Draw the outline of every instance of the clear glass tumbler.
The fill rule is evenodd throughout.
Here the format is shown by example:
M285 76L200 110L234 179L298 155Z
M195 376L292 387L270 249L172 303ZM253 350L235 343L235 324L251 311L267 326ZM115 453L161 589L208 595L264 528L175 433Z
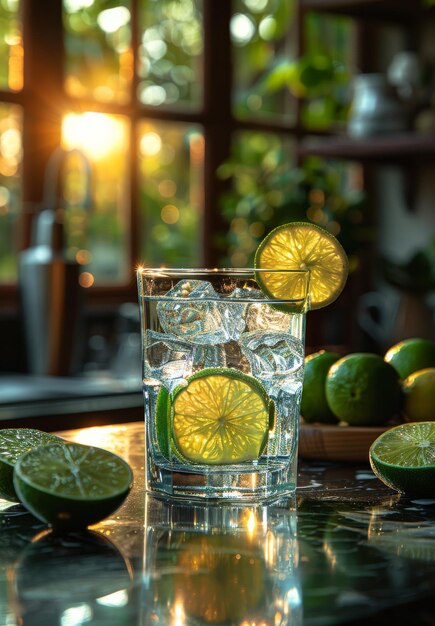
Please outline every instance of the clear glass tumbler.
M142 333L143 388L145 411L146 461L146 488L150 492L194 499L225 499L233 501L255 501L273 498L294 491L296 487L298 424L304 365L305 315L307 309L309 271L238 269L213 270L199 269L147 269L137 271ZM285 286L289 298L276 300L263 285L279 284Z

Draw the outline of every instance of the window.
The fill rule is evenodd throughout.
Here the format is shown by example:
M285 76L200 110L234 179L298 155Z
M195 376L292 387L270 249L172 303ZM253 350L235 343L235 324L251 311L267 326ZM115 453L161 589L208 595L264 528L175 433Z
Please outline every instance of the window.
M31 244L33 216L44 207L47 193L55 191L59 182L47 176L47 162L60 145L67 154L59 170L61 189L59 204L64 213L67 253L84 266L83 286L90 288L91 297L119 301L134 293L134 268L137 263L195 266L226 263L241 265L249 264L258 241L275 221L292 219L292 200L288 195L289 177L299 163L297 144L305 133L323 132L331 123L339 122L347 102L342 89L331 86L331 77L344 72L352 33L348 21L311 16L300 19L297 0L116 0L45 0L43 13L37 0L2 0L0 7L0 283L0 291L15 296L12 286L17 280L17 251Z

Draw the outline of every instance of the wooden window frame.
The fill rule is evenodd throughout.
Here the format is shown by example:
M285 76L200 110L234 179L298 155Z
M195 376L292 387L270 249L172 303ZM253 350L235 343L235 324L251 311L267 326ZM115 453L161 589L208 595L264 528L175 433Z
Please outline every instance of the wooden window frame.
M130 257L128 262L132 270L140 262L138 233L141 226L138 207L137 125L140 120L177 122L197 124L202 127L205 138L203 223L202 228L202 263L204 267L216 265L219 254L215 244L215 234L228 230L220 214L219 199L223 184L216 175L217 168L229 155L232 135L240 130L255 130L291 136L298 142L306 133L301 125L299 104L296 100L296 120L290 124L259 120L239 120L232 113L232 61L230 31L229 27L232 11L232 1L204 0L204 19L203 107L198 110L174 110L142 105L136 97L138 83L137 66L139 0L131 0L132 45L134 62L134 77L132 81L130 103L125 105L100 103L96 101L68 96L64 88L64 56L62 0L44 0L44 10L41 12L41 0L21 0L24 49L24 88L19 94L0 90L0 101L20 104L23 108L23 207L35 207L41 202L43 194L43 181L46 163L53 150L60 145L62 118L65 112L97 111L103 113L124 115L131 122L130 151L130 186L131 192L130 215ZM131 276L126 285L94 286L89 289L89 302L94 305L116 304L136 298L136 288ZM19 249L26 249L30 243L32 210L23 210L19 230ZM18 306L17 285L0 285L0 300L7 305ZM302 16L299 10L296 16L297 53L301 51ZM48 73L42 68L51 68Z

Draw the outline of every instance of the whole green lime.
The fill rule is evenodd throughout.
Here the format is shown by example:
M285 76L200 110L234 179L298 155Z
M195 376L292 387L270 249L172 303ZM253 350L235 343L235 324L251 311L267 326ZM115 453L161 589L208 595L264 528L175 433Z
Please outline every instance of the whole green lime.
M404 399L404 404L403 409L406 419L412 422L427 421L435 421L435 367L417 371L409 375L402 383L402 388Z
M301 403L301 414L306 422L336 423L338 420L327 404L325 389L325 384L327 375L330 368L340 357L338 354L322 350L306 357L305 362L303 389Z
M378 355L370 353L354 353L339 359L330 369L327 376L325 388L327 401L330 408L339 420L355 426L364 426L381 425L387 422L399 411L401 402L401 389L399 377L395 369Z
M392 346L384 356L384 360L395 368L401 378L404 379L412 373L425 368L435 367L435 342L429 339L417 338L410 338L402 341Z

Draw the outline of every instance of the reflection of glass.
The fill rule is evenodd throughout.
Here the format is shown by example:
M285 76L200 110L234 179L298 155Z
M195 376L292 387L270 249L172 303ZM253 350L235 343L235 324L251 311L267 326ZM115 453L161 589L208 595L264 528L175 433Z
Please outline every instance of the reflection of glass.
M76 624L89 621L91 617L97 622L110 614L112 623L121 623L127 609L132 575L131 567L119 550L107 537L94 531L73 534L63 537L46 530L32 540L31 544L23 550L14 568L13 575L13 590L18 602L21 620L27 624L37 626L41 624Z
M203 0L160 0L156 2L139 2L140 11L139 16L140 42L139 53L139 75L138 98L143 104L158 106L191 106L198 108L200 103L202 79L201 75L203 42L202 21Z
M163 260L167 266L197 266L201 255L200 247L203 194L204 139L201 127L176 123L140 122L138 127L139 147L140 197L139 201L143 225L141 229L140 258L147 264L160 264Z
M128 196L129 125L125 117L91 112L79 114L69 113L63 118L62 143L65 149L79 148L87 157L92 164L92 188L93 206L90 212L84 210L82 203L85 189L85 174L82 160L73 156L68 160L64 182L64 193L66 208L66 227L68 250L87 271L82 274L82 286L89 287L94 283L100 284L124 281L130 270L128 266Z
M64 13L66 78L65 83L67 92L74 97L89 97L101 102L113 102L126 103L129 99L129 90L133 72L133 61L131 47L130 0L117 1L116 4L95 2L91 0L63 0Z
M22 117L21 108L15 105L0 104L0 282L12 282L17 276L16 256L17 226L21 202L21 172L22 150L21 142L22 136Z
M141 626L160 624L169 626L218 624L300 626L302 621L301 594L298 577L298 556L295 503L291 500L282 501L270 506L237 507L233 506L185 506L165 503L146 497L146 534L144 560L144 589L141 613Z
M0 3L0 58L2 62L0 65L0 88L15 91L22 89L23 85L23 60L22 27L20 17L20 0L7 0Z
M309 272L277 270L234 270L139 269L138 282L142 328L143 379L145 407L147 489L165 494L195 498L219 498L236 501L275 497L295 490L299 410L303 376L305 320ZM265 280L285 286L286 299L277 301L259 288Z
M235 113L239 118L266 116L286 119L294 117L294 100L286 87L275 88L267 81L267 73L281 62L286 62L295 55L296 38L291 30L293 22L296 2L292 0L236 0L230 26L231 39L233 44L234 76L235 91L233 95L233 105Z

